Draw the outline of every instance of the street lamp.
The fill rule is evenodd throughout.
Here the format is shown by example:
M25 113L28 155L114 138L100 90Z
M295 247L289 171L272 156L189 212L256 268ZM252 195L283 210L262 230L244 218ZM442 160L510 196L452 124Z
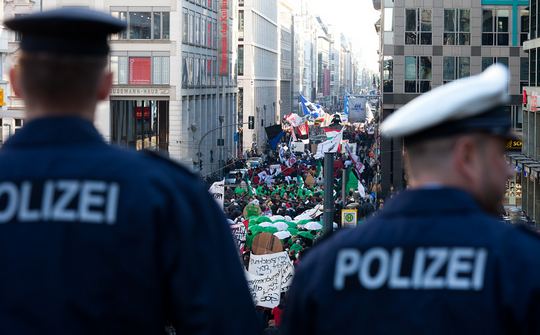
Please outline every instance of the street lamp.
M220 115L218 119L220 124L220 137L217 144L219 148L219 161L218 163L220 171L220 177L223 178L223 172L222 168L224 164L223 163L223 153L224 143L223 128L224 116Z

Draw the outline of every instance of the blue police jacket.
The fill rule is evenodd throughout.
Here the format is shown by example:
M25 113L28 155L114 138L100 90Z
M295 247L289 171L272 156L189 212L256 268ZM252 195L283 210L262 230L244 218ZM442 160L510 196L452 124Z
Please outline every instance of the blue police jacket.
M103 140L91 122L76 118L43 118L29 122L5 143L0 152L0 334L163 334L166 323L170 322L180 334L253 334L258 332L257 317L228 225L217 205L198 178L169 160L109 146Z
M352 230L343 230L311 251L301 263L295 276L286 307L283 330L286 335L320 334L538 334L540 330L540 241L536 234L503 223L484 213L469 194L456 188L406 190L385 204L384 209L365 224Z

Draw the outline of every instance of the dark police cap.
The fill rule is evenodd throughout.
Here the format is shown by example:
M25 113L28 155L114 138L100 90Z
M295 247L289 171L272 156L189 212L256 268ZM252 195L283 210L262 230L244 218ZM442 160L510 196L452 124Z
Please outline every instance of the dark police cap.
M504 106L509 100L508 92L509 74L508 70L504 65L496 64L491 66L481 74L457 80L432 90L419 96L389 116L381 125L381 134L387 138L404 137L406 143L410 143L430 139L475 132L480 132L508 138L512 138L510 113Z
M120 32L126 28L126 23L103 12L82 8L61 8L8 19L4 23L6 27L14 31L22 33L22 38L20 46L23 51L31 53L46 53L64 55L87 55L100 56L105 55L109 52L108 35Z

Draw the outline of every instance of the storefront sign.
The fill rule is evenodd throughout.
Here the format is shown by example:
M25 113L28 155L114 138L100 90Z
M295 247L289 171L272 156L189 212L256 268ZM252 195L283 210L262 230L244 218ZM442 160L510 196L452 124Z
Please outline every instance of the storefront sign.
M165 96L169 97L171 93L170 88L165 88L143 87L114 87L111 91L111 96L135 96L139 97L156 96Z
M229 28L228 24L229 10L229 0L221 0L220 15L219 22L220 20L220 38L221 36L220 45L220 50L219 73L220 76L228 76L229 72Z
M506 144L506 150L519 151L521 151L522 150L522 146L523 144L521 140L508 140Z

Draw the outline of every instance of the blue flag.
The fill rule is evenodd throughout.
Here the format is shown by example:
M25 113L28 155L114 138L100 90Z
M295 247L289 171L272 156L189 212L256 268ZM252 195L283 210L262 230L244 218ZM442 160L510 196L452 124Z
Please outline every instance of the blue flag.
M349 115L349 97L350 96L346 95L344 97L344 113L345 115Z
M322 106L317 104L315 104L307 100L304 96L300 94L299 97L299 101L303 111L304 115L308 115L314 117L314 118L318 118L322 110Z

